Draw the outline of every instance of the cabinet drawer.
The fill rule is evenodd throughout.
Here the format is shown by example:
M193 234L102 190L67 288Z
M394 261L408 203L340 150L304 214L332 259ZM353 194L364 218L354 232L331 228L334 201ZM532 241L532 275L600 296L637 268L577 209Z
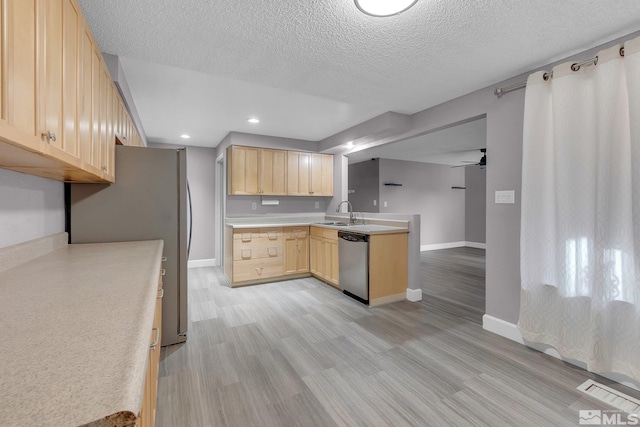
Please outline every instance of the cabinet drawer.
M278 257L282 256L283 246L283 242L282 238L278 238L275 240L270 240L267 238L257 238L247 242L240 240L234 241L233 248L233 261L241 260Z
M322 231L322 237L327 238L325 239L336 240L337 242L338 236L338 231L333 229L329 229L323 228Z
M264 238L270 240L276 240L281 237L283 237L283 230L282 226L277 228L260 228L240 229L234 230L233 235L234 241L239 240L243 242L250 242L256 239Z
M284 228L284 237L288 239L295 238L305 238L308 236L309 232L309 227L305 226L300 226L302 227L288 227Z
M321 227L315 227L311 226L310 229L310 233L312 236L316 236L321 237L332 240L337 240L338 238L338 230Z
M266 278L282 276L283 272L283 256L271 258L252 259L233 261L233 282L239 282L251 280L257 280Z

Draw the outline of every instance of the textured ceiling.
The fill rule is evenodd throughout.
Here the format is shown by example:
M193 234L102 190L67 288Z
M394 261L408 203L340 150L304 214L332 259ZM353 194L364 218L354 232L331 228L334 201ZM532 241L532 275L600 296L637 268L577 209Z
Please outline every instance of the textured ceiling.
M402 141L387 144L347 154L348 159L350 164L368 160L372 158L380 158L451 165L463 165L469 162L478 162L482 156L480 149L486 147L486 118L476 120Z
M394 17L376 18L359 13L352 0L275 1L271 0L109 0L79 0L101 49L105 52L138 61L135 71L124 61L125 73L142 73L158 64L209 74L212 87L234 80L233 88L248 82L247 90L252 91L257 85L267 87L256 91L256 99L266 111L272 106L286 116L287 111L303 113L321 99L319 113L311 108L306 120L294 121L279 117L271 124L270 134L317 140L386 111L410 114L640 29L640 0L596 0L421 0L409 11ZM165 87L143 86L133 82L131 89L150 140L163 137L166 131L156 127L159 122L169 126L175 106L168 105L153 112L142 106L167 101L160 96ZM322 113L322 109L332 103L346 108L336 125L336 112ZM205 144L216 145L219 131L211 131ZM182 115L190 117L189 99L185 96ZM238 96L246 110L252 110L251 100ZM183 132L182 123L174 123L177 133ZM228 95L217 108L223 108L229 101ZM315 124L305 135L308 121ZM190 111L195 114L207 116L206 112ZM184 80L176 79L175 86L181 85ZM229 125L227 130L242 130ZM266 133L255 127L254 133ZM195 102L194 110L203 106ZM291 94L309 96L297 98Z

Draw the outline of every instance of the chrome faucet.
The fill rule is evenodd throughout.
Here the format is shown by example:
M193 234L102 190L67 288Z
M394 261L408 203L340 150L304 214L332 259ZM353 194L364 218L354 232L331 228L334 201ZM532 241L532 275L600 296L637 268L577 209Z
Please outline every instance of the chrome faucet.
M352 204L347 200L343 200L338 204L336 208L336 212L340 212L340 208L343 203L347 203L348 207L349 217L349 224L351 225L355 224L355 220L354 218Z

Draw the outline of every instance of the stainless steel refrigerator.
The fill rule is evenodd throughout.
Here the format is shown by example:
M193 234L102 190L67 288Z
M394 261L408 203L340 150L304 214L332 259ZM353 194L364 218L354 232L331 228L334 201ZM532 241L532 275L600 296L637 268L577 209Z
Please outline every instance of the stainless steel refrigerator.
M162 345L170 345L186 341L188 319L187 294L188 222L188 196L186 172L186 149L165 149L123 146L116 146L116 182L112 184L70 184L68 198L68 225L71 243L115 242L160 239L164 240L164 258L163 267L166 271L163 281L164 290L162 328ZM113 313L117 316L117 306Z

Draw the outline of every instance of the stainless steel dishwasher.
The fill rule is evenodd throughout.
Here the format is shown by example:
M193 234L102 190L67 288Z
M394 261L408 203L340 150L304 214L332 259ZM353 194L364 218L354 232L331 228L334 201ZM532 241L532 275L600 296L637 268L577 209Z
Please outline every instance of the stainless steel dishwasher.
M338 231L339 276L339 280L340 286L345 294L363 303L368 305L369 301L369 236L362 234L345 231Z

